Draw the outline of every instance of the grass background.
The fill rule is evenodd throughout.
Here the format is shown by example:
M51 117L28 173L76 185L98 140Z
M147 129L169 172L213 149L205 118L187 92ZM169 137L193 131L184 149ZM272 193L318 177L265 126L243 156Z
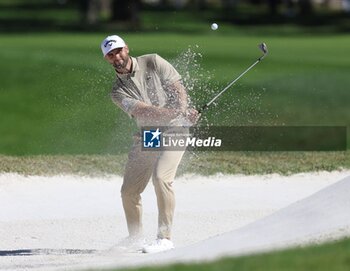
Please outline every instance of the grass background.
M246 32L223 26L217 31L208 30L198 34L174 33L120 33L129 43L132 55L157 52L178 67L184 78L194 102L194 106L200 106L254 61L260 54L256 47L259 42L264 41L269 45L270 55L251 71L233 88L217 102L217 106L209 109L205 116L208 123L219 125L332 125L349 126L350 115L349 104L350 98L348 69L350 62L346 52L350 45L350 37L344 34L322 35L274 35L262 28ZM29 36L16 34L0 34L0 76L1 80L0 95L0 153L10 155L65 154L117 154L126 152L130 143L130 136L136 127L129 118L112 104L109 95L114 76L113 71L103 59L99 49L99 43L107 33L89 34L37 33Z
M263 41L267 43L270 51L269 55L217 101L204 115L201 125L213 124L230 126L239 125L337 125L349 127L350 113L349 105L350 99L348 69L350 65L347 50L350 46L350 36L346 33L329 31L325 28L309 28L290 25L268 26L233 26L227 23L219 23L219 31L210 31L210 22L204 22L186 13L165 12L158 16L150 13L143 18L146 31L138 32L117 32L128 41L133 56L149 53L158 53L175 65L183 77L195 107L203 105L261 55L256 45ZM99 47L100 41L111 32L86 33L72 32L35 32L25 35L21 33L0 33L0 154L0 172L20 172L26 174L49 174L64 173L97 174L121 173L136 125L110 101L110 91L115 76L113 70L103 59ZM286 174L302 171L350 169L350 152L326 153L317 152L281 153L244 153L234 152L189 154L187 161L179 173L194 172L212 175L217 172L255 174L276 172Z
M56 161L72 160L70 156L79 156L106 169L102 156L109 155L123 162L131 142L131 136L136 128L134 123L122 112L112 104L109 95L114 76L114 72L100 55L99 43L108 34L117 33L126 38L133 56L157 52L175 65L182 75L195 107L200 107L254 61L261 54L255 46L262 41L266 42L270 50L269 56L244 77L212 107L205 113L201 125L213 124L218 125L336 125L349 126L350 112L348 108L350 96L347 90L350 80L347 75L349 64L346 51L350 44L350 39L346 29L349 21L344 14L326 14L321 10L312 18L316 23L303 24L303 18L299 18L301 24L286 23L274 25L262 20L257 14L267 12L259 9L250 9L243 5L237 11L237 24L219 20L219 31L210 31L210 25L218 16L217 10L206 10L201 12L168 10L156 11L149 9L143 10L140 30L132 32L122 31L122 24L105 24L105 31L74 32L79 29L80 17L75 5L69 5L65 8L49 0L13 1L3 0L0 4L0 19L2 23L0 37L0 135L1 171L20 170L33 163L43 165L45 160ZM203 159L190 159L191 170L207 169L207 173L221 171L215 164L209 167L207 161L235 161L235 166L223 162L222 172L236 173L270 172L293 172L298 170L329 169L349 167L349 153L337 153L329 155L322 153L245 154L235 153L199 154ZM262 165L276 164L275 157L289 157L282 160L292 162L288 168L282 161L275 168ZM243 16L254 17L259 24L244 24ZM6 162L18 156L23 156L16 163L17 169ZM306 155L308 162L306 168L296 157ZM71 166L80 168L81 163L74 159ZM314 161L324 162L315 166ZM338 18L330 23L329 18ZM254 160L264 162L257 165ZM102 160L95 163L98 156ZM326 159L335 156L339 159Z
M204 152L192 153L186 152L180 165L177 172L178 176L185 174L192 174L213 175L217 173L228 174L269 174L276 173L284 175L288 175L301 172L320 171L329 171L349 169L350 167L349 151L345 152L225 152L222 151L218 152ZM112 174L122 175L127 158L127 154L119 154L115 155L36 155L16 156L0 155L0 172L7 173L15 172L24 175L43 175L50 176L63 174L67 174L97 176L102 176Z

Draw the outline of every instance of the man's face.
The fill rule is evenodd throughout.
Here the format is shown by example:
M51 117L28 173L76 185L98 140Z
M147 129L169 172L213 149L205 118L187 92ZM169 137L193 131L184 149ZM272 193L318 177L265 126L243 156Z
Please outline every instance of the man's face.
M114 66L114 68L118 70L123 69L127 66L129 59L129 50L127 46L126 44L126 46L122 48L118 48L114 49L108 53L105 57L108 62L112 65Z

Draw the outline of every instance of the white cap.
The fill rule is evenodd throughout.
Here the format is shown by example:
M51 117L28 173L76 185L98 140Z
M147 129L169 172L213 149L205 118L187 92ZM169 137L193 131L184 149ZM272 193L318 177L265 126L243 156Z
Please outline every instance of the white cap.
M119 48L125 47L126 44L125 43L123 39L116 35L111 35L113 36L109 36L104 39L101 44L101 49L104 56L106 56L110 51L114 49Z

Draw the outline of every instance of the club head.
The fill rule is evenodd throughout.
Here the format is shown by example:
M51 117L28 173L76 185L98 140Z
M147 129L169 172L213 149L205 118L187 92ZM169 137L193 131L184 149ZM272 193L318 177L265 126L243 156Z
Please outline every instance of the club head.
M259 49L264 53L265 56L268 52L267 45L264 43L262 43L258 45Z

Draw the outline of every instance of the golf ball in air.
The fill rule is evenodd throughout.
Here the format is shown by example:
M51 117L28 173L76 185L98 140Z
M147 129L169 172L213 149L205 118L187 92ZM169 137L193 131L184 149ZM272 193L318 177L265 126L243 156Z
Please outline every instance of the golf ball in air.
M216 23L212 23L211 26L212 31L213 30L217 30L218 28L218 24Z

